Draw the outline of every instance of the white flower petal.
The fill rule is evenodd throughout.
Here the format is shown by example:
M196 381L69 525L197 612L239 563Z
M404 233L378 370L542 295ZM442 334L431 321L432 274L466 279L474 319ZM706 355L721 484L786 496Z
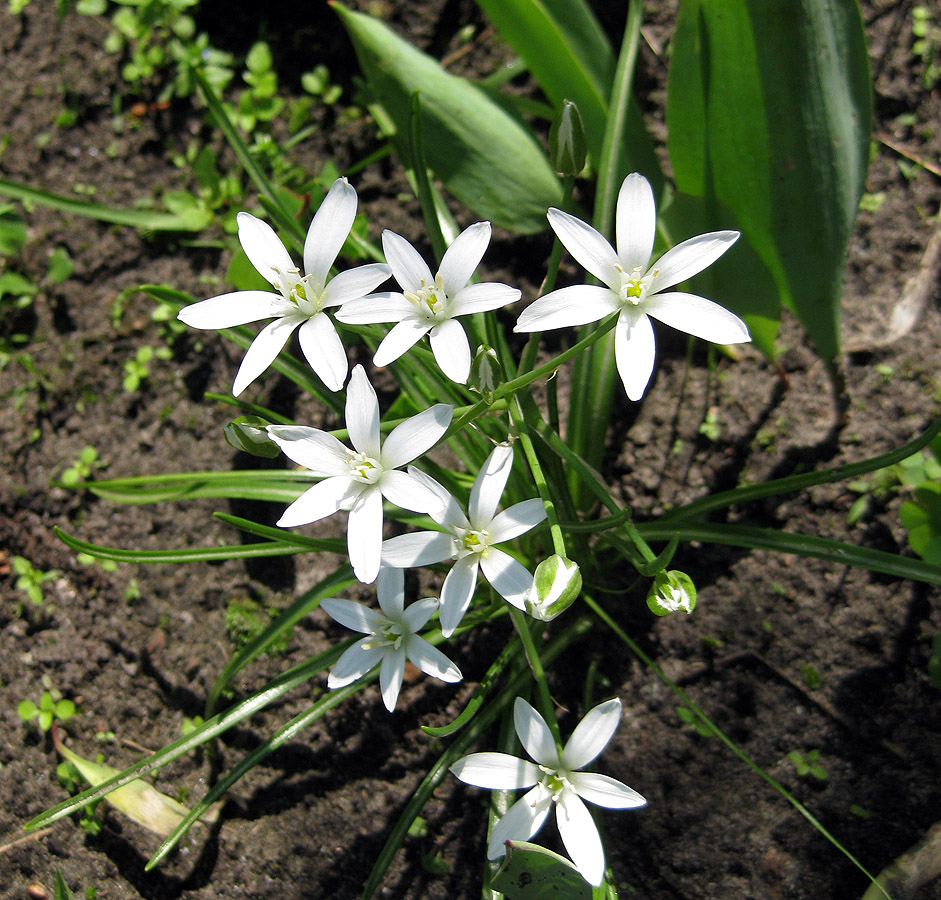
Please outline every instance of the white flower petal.
M408 316L396 323L383 339L379 345L373 360L374 365L380 367L389 365L405 353L431 329L431 324L413 316L410 312Z
M392 430L382 445L381 456L383 467L387 469L397 468L423 455L441 439L450 424L453 413L453 406L446 404L437 404L402 422Z
M382 565L402 568L411 568L431 565L451 558L453 550L453 539L450 534L439 532L424 531L401 535L384 541L382 547Z
M617 780L601 774L579 772L571 773L570 780L576 792L585 800L605 808L626 809L637 808L646 805L646 800L637 792Z
M370 324L390 322L398 322L413 313L414 307L401 293L391 292L381 292L363 298L346 302L336 314L337 320L349 324Z
M744 322L736 315L714 302L694 294L679 292L669 292L648 297L643 309L647 314L681 331L718 344L732 344L750 341L750 335Z
M293 527L318 521L338 511L349 498L351 486L350 478L344 476L335 476L318 483L306 491L286 509L277 523L280 527Z
M491 547L487 555L481 559L481 568L485 577L497 592L510 604L520 609L524 609L526 596L533 582L533 577L524 566L508 554L495 547Z
M462 680L462 675L459 668L443 653L420 636L413 633L407 639L405 647L408 659L424 673L447 683L455 683Z
M549 208L547 215L550 225L573 258L589 272L605 284L609 285L619 263L619 258L610 244L596 229L579 219L559 209Z
M380 456L379 411L377 395L369 381L362 366L357 364L354 368L347 390L347 400L345 408L345 420L351 442L356 450L378 460Z
M509 840L520 841L528 840L538 832L545 820L552 806L551 797L541 784L537 784L534 788L517 801L497 823L492 830L488 846L488 859L498 859L506 853L505 843Z
M390 618L396 620L401 619L404 607L404 570L395 568L381 567L378 574L376 590L379 605L385 615Z
M542 715L521 697L517 697L514 704L514 723L516 732L525 750L536 763L554 769L559 768L559 755L550 729Z
M291 305L279 294L256 290L232 292L197 302L181 309L178 314L178 319L191 327L207 330L232 327L267 318L284 315Z
M540 771L533 763L505 753L495 752L481 752L471 754L459 760L449 768L451 773L464 783L492 790L516 790L531 787L539 780Z
M616 209L617 254L626 272L630 273L636 268L640 268L640 275L645 275L652 251L656 233L656 210L652 189L647 179L637 173L632 173L625 178L619 191Z
M440 509L440 497L411 475L401 471L387 470L383 474L378 486L383 495L393 504L407 510L429 513Z
M295 266L283 244L268 224L246 212L238 212L237 217L239 241L254 268L273 285L280 281L278 273L288 271Z
M401 617L401 622L409 632L413 635L425 626L438 607L437 598L429 597L410 604L404 611Z
M468 227L452 242L443 255L438 273L445 292L449 297L454 297L468 282L479 264L491 238L491 227L489 222L479 222Z
M376 579L380 567L383 517L382 494L374 487L369 485L357 498L349 513L348 532L348 552L355 576L362 583L370 584Z
M325 313L321 312L308 319L299 329L298 336L302 352L316 374L331 391L338 391L342 389L348 372L348 360L342 343L331 320Z
M429 268L421 256L407 240L389 229L382 232L382 242L384 254L396 280L403 290L417 293L423 285L433 285L434 278Z
M324 598L320 604L322 609L336 621L345 627L364 634L372 634L385 624L385 618L373 610L356 601L340 598Z
M493 449L478 473L471 490L468 507L468 517L473 528L480 530L489 529L513 465L513 446L507 443L501 443Z
M546 518L546 511L542 499L534 498L515 504L495 517L490 525L489 530L494 543L500 543L514 538L532 529Z
M383 653L382 648L373 647L367 648L363 645L372 639L365 639L350 647L343 653L331 671L328 678L328 687L332 689L343 687L357 680L370 671L381 661Z
M610 740L618 726L621 714L621 702L615 698L593 707L581 720L567 742L561 755L562 765L569 770L581 769L597 757Z
M351 302L363 298L391 276L391 268L384 264L366 264L341 272L327 283L325 290L324 307L331 307Z
M724 254L740 236L738 231L719 231L696 236L680 243L666 252L651 268L654 277L650 285L650 291L660 291L686 280L704 269Z
M652 374L655 352L655 343L653 330L648 317L641 313L632 324L628 311L624 311L620 316L616 325L614 337L616 365L627 395L633 402L641 399Z
M502 283L487 282L467 285L455 296L451 298L451 316L455 317L495 310L520 299L521 292L517 289Z
M439 604L439 623L444 637L450 637L459 625L471 601L476 586L479 558L478 554L471 554L461 559L457 560L446 577L442 589Z
M556 804L556 819L561 838L570 857L585 880L596 887L600 885L604 876L604 854L597 828L586 806L572 790L565 789Z
M450 380L462 384L466 383L470 371L471 357L469 343L462 327L455 319L447 319L432 328L430 334L430 343L436 361L441 370Z
M278 355L293 332L304 320L297 317L284 317L273 320L260 331L248 348L235 378L232 391L234 396L239 396L244 389L263 373Z
M326 477L346 474L348 470L346 463L348 456L347 448L332 434L312 427L291 425L270 425L265 428L269 436L291 460L319 475Z
M454 527L463 528L470 527L466 517L457 502L446 488L439 484L435 479L423 472L415 466L408 466L408 473L417 479L438 496L441 503L441 511L430 511L435 521L453 531Z
M597 321L619 309L616 296L609 288L593 285L575 285L551 292L536 300L522 311L514 328L514 332L528 332L549 330L557 328L578 326Z
M351 230L357 209L357 196L355 190L343 177L334 182L313 218L306 237L303 254L305 271L319 289L323 289L330 270Z
M393 713L403 681L405 665L405 653L403 649L389 651L387 649L383 657L380 669L380 687L384 705L389 712Z

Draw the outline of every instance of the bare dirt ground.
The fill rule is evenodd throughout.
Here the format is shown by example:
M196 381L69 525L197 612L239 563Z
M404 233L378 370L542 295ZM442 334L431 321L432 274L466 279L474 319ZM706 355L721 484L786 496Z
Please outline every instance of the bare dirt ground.
M221 508L273 522L280 510L196 502L125 508L49 485L89 446L99 451L98 477L246 466L221 439L230 409L202 399L204 391L228 392L240 354L213 335L182 335L137 391L123 389L124 365L142 346L161 347L163 334L146 297L131 293L116 318L114 302L136 284L160 281L202 297L214 294L228 259L218 251L140 235L36 207L28 211L29 240L18 268L40 275L53 248L65 247L76 263L71 279L43 286L28 311L0 323L3 334L26 333L31 369L14 359L0 370L3 436L0 446L0 897L23 898L51 890L57 866L78 896L93 887L99 900L246 898L355 898L390 828L439 748L418 726L447 722L497 650L502 634L477 636L452 651L468 682L458 692L422 681L406 687L398 712L390 718L373 689L349 701L234 787L216 830L196 834L162 870L143 873L156 838L111 811L94 837L69 819L23 841L22 823L64 798L50 741L16 715L19 700L39 698L45 679L80 707L64 728L72 748L121 767L178 736L184 718L200 714L207 690L234 646L223 615L233 597L279 608L324 571L307 556L252 563L103 567L82 563L51 532L54 526L101 544L147 548L202 546L238 538L211 514ZM939 590L825 563L711 546L692 546L676 560L696 581L701 599L694 616L653 621L639 595L613 597L608 605L643 646L753 759L787 787L870 871L877 872L922 838L939 817L939 696L927 677L932 638L941 630ZM711 490L875 455L911 439L937 415L941 397L938 265L929 252L941 200L941 96L924 84L925 61L912 52L911 4L877 0L864 6L875 87L874 155L866 190L879 199L859 216L846 271L844 334L849 413L836 441L825 373L793 321L782 332L785 381L751 350L709 372L704 351L687 372L684 342L660 329L656 378L642 406L623 406L609 444L608 474L640 517ZM605 756L605 769L648 797L644 811L601 816L622 898L859 898L867 879L719 741L684 725L664 684L610 639L594 634L578 650L579 666L555 668L553 691L578 720L584 658L598 658L597 697L619 695L626 718ZM36 1L19 17L0 6L0 174L63 193L92 186L97 198L123 206L187 180L171 156L203 131L202 113L184 104L116 132L113 117L128 120L118 62L102 52L100 23L73 14L57 22L50 3ZM411 838L387 877L382 896L400 898L479 897L484 794L446 781L426 811L427 833ZM818 534L895 552L906 548L895 495L878 500L861 522L846 524L855 493L837 484L736 510L729 520ZM443 56L463 23L483 24L471 3L385 3L392 24L429 52ZM374 237L388 225L417 238L420 226L396 165L388 159L369 167L356 181ZM326 8L304 29L271 28L267 38L291 62L303 44L352 93L351 51ZM368 125L341 126L325 118L321 132L297 149L298 161L315 171L333 156L342 170L376 146ZM318 613L297 626L284 653L252 666L236 685L242 694L332 643L337 631ZM639 82L657 132L671 11L666 3L651 20ZM237 727L222 742L223 761L230 766L308 701L299 695ZM925 306L914 328L888 345L881 342L905 285L927 263ZM538 277L549 241L500 236L492 258ZM203 794L209 761L195 754L161 772L156 784L168 793ZM15 555L54 575L43 587L50 610L26 608L9 563ZM271 374L263 401L317 424ZM788 753L817 751L825 779L799 775ZM501 51L486 33L466 64L485 68ZM249 42L228 16L216 41ZM79 113L71 128L54 124L66 102ZM706 436L698 428L713 408L715 428ZM941 898L937 881L916 897Z

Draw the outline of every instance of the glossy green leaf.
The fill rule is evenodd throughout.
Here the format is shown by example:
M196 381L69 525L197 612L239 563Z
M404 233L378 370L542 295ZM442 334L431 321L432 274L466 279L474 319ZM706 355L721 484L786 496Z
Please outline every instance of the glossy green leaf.
M609 110L609 98L616 65L615 53L587 3L582 0L476 0L478 4L506 41L523 60L557 111L566 99L576 104L585 126L585 134L592 160L597 165L602 156L602 146ZM629 108L626 132L629 138L622 144L621 175L640 170L650 181L657 196L663 187L663 176L638 105L632 101Z
M502 892L508 900L552 900L561 896L569 900L592 900L593 889L568 859L543 847L524 841L509 841L506 857L492 881L493 890Z
M426 161L434 174L455 197L479 215L515 232L532 233L546 229L545 210L561 203L561 189L544 153L530 132L477 86L444 70L438 62L415 48L378 20L334 3L333 8L337 11L352 40L361 67L372 89L396 127L395 141L401 159L408 159L409 120L412 92L419 91L421 104L421 123Z
M280 455L281 451L277 444L270 440L265 429L267 422L257 416L241 416L224 425L224 436L227 443L235 449L256 457L272 459Z
M683 0L674 40L667 109L668 143L678 191L722 202L731 211L774 280L778 298L799 316L820 354L828 362L839 353L839 299L846 247L863 189L868 160L871 108L868 59L857 0Z

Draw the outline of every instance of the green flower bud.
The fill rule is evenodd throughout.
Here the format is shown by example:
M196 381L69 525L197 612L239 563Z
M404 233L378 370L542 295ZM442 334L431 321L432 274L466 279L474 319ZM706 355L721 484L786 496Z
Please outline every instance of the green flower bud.
M584 168L587 155L587 147L581 118L577 106L572 101L564 100L559 114L552 122L549 135L549 149L551 162L556 171L563 175L577 176Z
M690 577L681 571L675 570L668 570L656 575L647 596L647 605L656 616L664 616L677 611L685 611L688 615L695 608L697 596L695 587Z
M479 393L484 394L492 393L500 383L500 369L497 354L493 347L483 343L478 348L472 362L468 386Z
M559 615L572 604L581 590L582 578L577 563L556 554L541 562L536 568L533 584L530 588L525 601L526 611L533 617L542 621L550 621Z

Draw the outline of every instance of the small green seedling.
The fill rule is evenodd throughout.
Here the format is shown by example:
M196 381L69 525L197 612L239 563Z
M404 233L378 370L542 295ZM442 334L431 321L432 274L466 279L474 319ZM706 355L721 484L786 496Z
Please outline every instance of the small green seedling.
M76 708L74 702L64 698L58 690L51 688L43 692L38 705L27 699L20 701L17 708L18 715L25 722L36 720L38 726L43 733L48 732L55 721L64 722L76 714Z
M799 777L810 777L822 781L828 780L828 775L826 771L819 763L820 754L818 749L809 750L806 755L798 751L793 751L788 753L787 757L795 766Z
M85 446L80 452L78 457L63 473L60 480L63 485L73 486L80 482L88 480L93 470L103 466L99 459L97 451L93 446Z
M16 583L16 589L24 593L34 607L43 607L44 597L42 585L58 576L58 570L43 571L35 568L25 557L14 556L11 561L14 572L18 575ZM17 609L17 615L22 614L22 606Z
M165 360L172 358L172 351L167 347L154 348L149 346L142 346L137 351L134 357L124 364L125 376L123 380L124 390L129 393L134 393L139 389L142 383L149 375L149 364L154 358Z

